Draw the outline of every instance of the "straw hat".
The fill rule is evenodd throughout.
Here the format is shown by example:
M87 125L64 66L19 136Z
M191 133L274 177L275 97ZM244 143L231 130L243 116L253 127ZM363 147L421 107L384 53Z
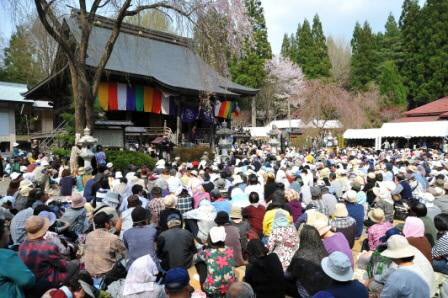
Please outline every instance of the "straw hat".
M85 175L86 172L84 167L80 167L78 170L78 175L83 176L81 175Z
M300 198L300 197L299 193L292 189L286 189L284 193L285 195L285 197L289 202L293 200L299 200Z
M307 218L306 223L309 225L314 225L315 222L322 221L326 221L328 224L328 219L326 215L320 212L315 209L310 209L305 212L307 216Z
M38 239L44 236L46 232L47 232L50 225L49 219L45 217L35 216L31 216L26 220L25 225L25 229L27 233L27 237L29 240L33 240Z
M415 256L415 249L410 245L408 241L404 236L400 235L392 235L387 241L387 249L381 253L381 255L392 259L397 259L410 257Z
M376 223L380 223L380 222L384 221L385 217L384 211L382 209L378 208L374 208L368 212L368 216L372 221Z
M318 231L320 236L324 235L325 234L329 231L331 230L331 228L328 223L328 220L323 220L325 221L319 220L312 224Z
M237 206L232 206L231 212L230 214L230 218L235 219L240 219L244 218L242 216L242 208Z
M33 188L33 183L29 180L26 179L21 181L19 187L19 191L20 195L24 197L28 197L30 192Z
M357 198L357 193L355 191L351 190L350 190L345 193L344 192L343 198L348 202L353 203L357 203L358 199Z
M177 197L174 195L166 195L168 196L164 197L163 201L165 208L175 208L175 207L177 203Z
M423 199L426 206L427 207L434 207L434 202L435 198L434 195L428 192L426 193L421 194L421 198Z
M332 214L336 217L347 217L348 215L348 211L345 204L341 203L337 203L335 206L335 212Z
M433 196L438 197L443 196L445 193L444 189L440 187L436 187L432 189L432 192Z

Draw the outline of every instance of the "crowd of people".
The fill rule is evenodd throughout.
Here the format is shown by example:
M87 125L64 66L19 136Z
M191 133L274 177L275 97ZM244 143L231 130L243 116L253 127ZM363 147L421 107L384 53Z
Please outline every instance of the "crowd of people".
M154 168L130 166L126 169L115 169L103 149L96 152L95 168L81 167L75 162L61 162L58 158L40 153L36 156L24 155L18 158L18 171L11 171L9 186L0 203L0 297L124 297L128 298L149 297L267 297L409 297L422 298L445 294L444 275L448 273L448 156L439 151L428 149L393 149L377 151L364 148L345 148L334 152L323 149L309 152L286 148L284 153L276 153L267 145L258 146L247 143L234 148L228 161L222 162L210 160L206 154L198 161L158 160Z

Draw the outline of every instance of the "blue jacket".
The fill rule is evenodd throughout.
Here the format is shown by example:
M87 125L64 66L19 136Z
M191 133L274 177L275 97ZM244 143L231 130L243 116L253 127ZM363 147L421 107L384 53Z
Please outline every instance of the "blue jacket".
M346 205L349 215L350 216L356 220L356 228L355 237L358 238L362 235L364 224L364 208L362 205L355 203L347 203Z
M3 264L0 267L0 297L7 297L24 298L23 288L25 288L33 286L35 282L35 278L33 274L26 266L18 256L16 252L12 250L6 249L0 249L0 264Z

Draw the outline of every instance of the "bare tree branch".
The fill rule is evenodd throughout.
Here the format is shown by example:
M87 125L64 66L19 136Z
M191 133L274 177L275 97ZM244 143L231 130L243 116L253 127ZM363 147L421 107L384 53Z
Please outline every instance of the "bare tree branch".
M39 18L42 24L47 31L58 43L61 47L64 52L67 56L67 58L73 62L75 61L73 52L74 50L70 45L69 41L62 35L63 30L62 25L58 20L54 14L52 10L51 6L55 0L48 3L44 0L35 0L35 3ZM50 25L49 19L52 23Z

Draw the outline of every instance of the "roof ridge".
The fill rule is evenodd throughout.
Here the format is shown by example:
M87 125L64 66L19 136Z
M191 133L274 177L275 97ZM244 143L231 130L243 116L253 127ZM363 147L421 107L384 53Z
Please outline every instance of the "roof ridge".
M136 35L142 37L153 39L187 47L193 43L193 39L174 34L156 30L146 28L128 23L124 21L121 26L120 32L125 33ZM99 15L95 15L93 26L100 27L111 30L113 26L114 22L111 18ZM76 18L80 15L80 10L73 8L71 12L71 16Z

